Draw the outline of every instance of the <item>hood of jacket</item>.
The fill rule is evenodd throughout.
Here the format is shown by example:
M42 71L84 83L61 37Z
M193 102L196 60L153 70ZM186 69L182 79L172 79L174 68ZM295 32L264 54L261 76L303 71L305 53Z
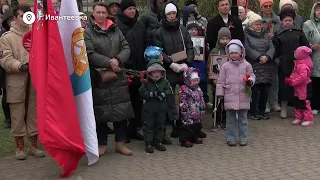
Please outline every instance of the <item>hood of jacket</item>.
M315 23L316 19L315 14L315 10L316 6L320 7L320 2L316 2L313 6L310 14L310 20L314 21Z
M185 86L186 85L189 87L191 87L191 74L194 72L198 74L198 75L200 79L200 71L198 69L191 67L190 67L186 69L183 74Z
M7 20L11 18L13 18L14 14L13 16L13 12L10 8L9 10L7 10L4 14L2 18L2 26L5 30L9 30L10 28L7 24Z
M309 47L305 46L300 46L302 47L297 48L295 52L295 56L296 60L295 62L298 64L303 64L307 65L311 70L313 68L313 64L311 59L310 57L310 53L311 55L312 51Z
M147 65L147 75L148 79L150 79L154 81L157 81L161 79L166 77L166 71L162 62L158 60L151 60L153 61L149 61ZM151 72L157 70L162 71L162 77L158 79L156 79L151 76Z
M182 14L183 26L186 26L186 24L188 21L189 17L191 13L194 13L195 17L196 17L195 9L193 7L189 6L185 6L183 9Z
M106 21L107 26L107 30L103 30L98 26L96 25L93 15L91 15L88 20L87 28L88 26L88 28L92 28L95 31L99 33L106 33L110 31L114 31L116 27L116 26L112 20L107 18Z
M138 10L136 10L136 13L134 18L131 18L126 15L120 10L117 13L117 21L120 21L126 25L130 27L134 26L136 23L139 16Z
M15 33L16 34L20 35L21 36L22 36L27 32L30 30L28 26L26 27L20 26L17 22L13 21L12 20L10 31Z
M242 62L244 60L245 54L245 50L244 46L241 41L237 39L234 39L232 40L226 45L225 50L226 54L228 57L230 61L230 62L237 63ZM242 56L240 60L238 61L233 61L230 59L229 52L229 47L231 44L235 44L240 46L242 50Z
M160 12L158 11L162 9L160 7L158 10L156 3L157 0L149 0L151 1L150 6L151 11L152 11L157 14ZM164 4L165 3L169 0L164 0Z
M161 8L160 16L161 22L163 27L167 29L173 29L175 30L179 28L180 24L180 14L178 5L176 3L172 2L169 1L169 2L164 3L162 7ZM172 22L168 22L166 16L165 11L165 7L170 3L171 3L175 5L177 10L176 21Z

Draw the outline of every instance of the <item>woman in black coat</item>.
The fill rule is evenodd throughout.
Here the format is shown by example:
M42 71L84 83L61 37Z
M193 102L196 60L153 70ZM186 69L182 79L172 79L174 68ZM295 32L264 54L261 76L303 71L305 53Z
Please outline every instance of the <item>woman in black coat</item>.
M280 14L280 18L282 22L282 24L279 30L275 35L274 39L274 43L276 51L276 56L279 60L279 89L281 104L281 115L280 113L281 118L287 118L287 110L288 102L292 102L294 95L294 91L292 87L284 83L284 79L290 76L294 67L294 52L298 47L303 46L310 46L308 41L300 27L296 25L294 25L293 21L295 18L295 14L294 10L286 8L282 10Z
M161 27L157 31L154 38L153 45L163 48L163 61L167 74L167 78L170 83L174 93L175 91L176 85L182 85L184 82L183 74L184 70L190 66L194 59L194 53L193 44L190 36L188 30L184 26L180 25L179 15L178 8L176 4L172 2L167 2L162 6L161 13L159 16L161 20ZM174 122L179 120L179 116L176 105L175 100L175 96L174 95L170 96L167 96L168 112L169 119ZM173 62L172 55L185 50L186 58L178 62ZM176 129L174 127L172 135L173 137L177 137L177 134L175 132Z

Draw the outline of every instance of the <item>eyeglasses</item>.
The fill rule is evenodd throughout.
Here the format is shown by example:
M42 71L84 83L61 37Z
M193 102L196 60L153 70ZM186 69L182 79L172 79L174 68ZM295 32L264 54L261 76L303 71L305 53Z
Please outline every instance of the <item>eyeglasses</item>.
M262 7L267 8L272 8L273 5L265 5Z

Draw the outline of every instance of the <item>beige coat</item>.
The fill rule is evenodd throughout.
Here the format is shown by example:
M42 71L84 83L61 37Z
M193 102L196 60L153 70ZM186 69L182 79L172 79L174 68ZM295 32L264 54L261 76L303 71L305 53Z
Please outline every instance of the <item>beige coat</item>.
M4 34L0 39L0 47L2 51L1 66L6 70L7 74L7 103L15 103L24 102L26 99L26 91L27 87L28 73L24 73L19 71L19 65L25 64L29 62L29 53L23 48L22 41L23 35L30 29L19 26L16 22L12 21L12 26L9 31ZM29 99L35 99L35 93L34 89L31 84Z

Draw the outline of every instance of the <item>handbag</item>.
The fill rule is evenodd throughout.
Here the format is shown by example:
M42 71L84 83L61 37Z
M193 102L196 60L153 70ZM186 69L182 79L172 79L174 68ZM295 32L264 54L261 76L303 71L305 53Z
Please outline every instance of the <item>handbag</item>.
M173 54L170 56L171 60L175 63L179 62L183 60L187 59L186 47L185 44L182 32L180 28L179 29L182 40L184 48L184 50Z
M116 73L112 71L108 71L104 70L105 71L100 71L100 74L102 82L106 82L105 83L114 81L115 80L118 78Z

